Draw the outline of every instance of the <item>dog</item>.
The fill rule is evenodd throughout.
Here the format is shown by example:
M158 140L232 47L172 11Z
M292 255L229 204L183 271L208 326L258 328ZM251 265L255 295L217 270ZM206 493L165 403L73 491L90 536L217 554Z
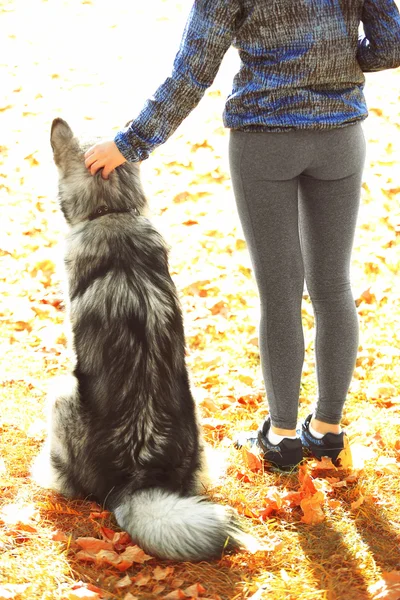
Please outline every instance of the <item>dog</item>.
M59 172L59 205L67 223L65 262L67 293L66 304L72 336L73 370L51 401L48 436L32 470L33 478L42 486L53 489L67 497L93 498L114 514L119 525L145 551L158 558L188 561L208 560L221 556L224 550L247 548L248 538L234 509L213 503L202 494L201 474L204 463L204 448L185 361L185 341L182 315L176 288L169 274L166 242L146 216L147 202L140 182L138 165L126 162L111 173L108 180L103 180L99 172L93 177L84 166L84 153L87 147L78 141L67 122L57 117L52 123L51 138L54 160Z

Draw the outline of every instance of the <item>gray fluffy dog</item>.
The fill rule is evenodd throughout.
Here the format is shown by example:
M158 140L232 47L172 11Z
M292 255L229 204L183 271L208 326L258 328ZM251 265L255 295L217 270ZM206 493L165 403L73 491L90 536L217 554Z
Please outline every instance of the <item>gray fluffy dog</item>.
M86 147L80 145L67 123L61 119L54 119L51 131L51 143L59 175L59 205L69 226L65 259L68 289L68 311L76 364L67 384L51 402L48 438L33 468L33 476L39 484L57 491L69 497L94 498L114 513L118 522L146 552L163 559L202 560L220 556L224 549L246 548L248 536L240 529L234 509L213 503L201 496L200 472L202 468L203 450L185 363L185 346L182 316L175 286L169 274L167 251L164 240L145 216L146 200L140 183L138 166L129 162L121 165L104 181L99 173L93 178L85 167L83 157Z

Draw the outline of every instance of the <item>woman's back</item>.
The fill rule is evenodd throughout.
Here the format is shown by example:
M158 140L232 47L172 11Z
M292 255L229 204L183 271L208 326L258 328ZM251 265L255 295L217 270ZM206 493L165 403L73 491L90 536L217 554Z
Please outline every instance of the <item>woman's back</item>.
M233 92L228 102L225 113L227 127L242 129L260 127L264 130L269 127L286 129L291 126L299 128L322 126L343 125L367 115L362 90L365 80L362 70L357 60L358 30L362 14L363 0L270 0L266 2L244 0L243 7L244 20L237 32L233 45L238 49L241 60L241 68L234 81ZM249 105L253 109L249 115Z

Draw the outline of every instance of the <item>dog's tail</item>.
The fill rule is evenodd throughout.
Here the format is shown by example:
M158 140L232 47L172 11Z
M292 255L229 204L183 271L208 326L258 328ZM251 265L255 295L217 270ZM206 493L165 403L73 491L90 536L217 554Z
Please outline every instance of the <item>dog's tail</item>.
M183 497L175 493L159 488L152 488L135 492L132 496L123 498L114 511L118 523L123 530L127 531L138 545L149 554L164 559L183 561L193 561L206 560L220 557L225 550L254 549L255 539L243 531L239 524L235 511L231 508L213 503L200 496Z

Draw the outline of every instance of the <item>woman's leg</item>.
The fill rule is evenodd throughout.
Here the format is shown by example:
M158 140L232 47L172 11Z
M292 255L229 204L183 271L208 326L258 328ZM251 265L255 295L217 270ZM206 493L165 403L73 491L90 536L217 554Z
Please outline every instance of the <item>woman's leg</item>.
M301 374L304 357L304 342L301 318L301 302L305 275L316 318L316 359L318 390L318 407L312 423L317 431L336 433L343 406L354 369L358 343L358 320L349 278L351 253L359 205L362 171L365 158L365 144L361 124L328 131L301 131L282 133L252 133L230 132L230 165L234 193L259 292L261 305L260 342L261 362L272 424L277 434L282 430L293 431L296 425Z
M261 317L259 336L261 363L272 425L276 429L287 430L292 434L296 427L301 376L304 359L304 342L301 313L301 304L304 285L304 272L299 235L298 212L298 177L308 163L304 160L307 146L297 132L283 133L262 133L230 132L230 166L233 189L259 292L261 308Z
M351 257L360 201L360 193L365 155L365 142L361 125L358 125L325 132L317 138L313 161L300 178L299 210L301 242L307 288L312 302L316 322L315 351L317 386L317 405L311 425L321 434L327 432L338 433L342 412L355 367L359 338L358 316L351 288L350 277Z

